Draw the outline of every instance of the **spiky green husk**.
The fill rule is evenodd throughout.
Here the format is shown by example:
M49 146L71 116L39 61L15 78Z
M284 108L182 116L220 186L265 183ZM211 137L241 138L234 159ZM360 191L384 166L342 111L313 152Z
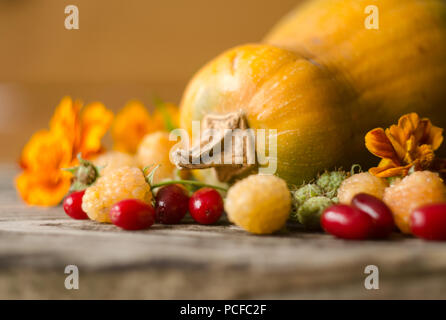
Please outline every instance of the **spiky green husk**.
M293 201L293 209L290 215L290 220L302 223L304 225L308 228L316 229L320 228L320 216L323 210L330 205L338 203L337 192L343 181L358 170L361 171L360 165L353 165L349 173L341 169L333 171L327 171L318 176L315 182L307 183L296 190L292 191Z
M323 193L322 189L317 185L313 183L302 186L297 190L296 190L293 195L296 200L297 200L298 204L302 204L307 200L312 197L321 196Z
M79 191L84 190L95 183L95 182L99 176L99 172L100 168L97 167L91 162L82 158L80 154L77 157L79 161L79 165L75 167L62 169L72 173L73 175L70 191Z
M326 172L321 175L318 179L316 183L324 192L329 198L336 196L337 192L338 189L343 181L347 178L348 174L347 172L341 170L337 170L337 171Z
M324 210L335 203L329 198L324 196L318 196L309 199L304 202L299 208L297 212L297 217L299 222L307 228L309 229L316 230L321 228L320 221L321 216Z

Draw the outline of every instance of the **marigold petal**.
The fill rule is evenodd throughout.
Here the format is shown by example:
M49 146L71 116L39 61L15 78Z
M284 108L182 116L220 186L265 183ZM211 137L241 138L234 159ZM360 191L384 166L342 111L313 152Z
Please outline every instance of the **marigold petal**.
M415 137L412 135L408 138L410 139L407 139L405 148L406 154L406 156L412 156L417 149L417 145ZM413 161L413 159L409 159L411 158L407 159L407 162L409 162Z
M61 99L59 104L56 108L52 117L50 121L50 131L57 135L65 138L69 140L72 145L77 145L80 140L80 129L79 112L82 106L81 102L77 100L73 102L72 98L67 96Z
M435 151L436 150L440 147L443 141L443 129L435 126L431 125L428 135L428 136L425 143L431 145L433 150Z
M418 127L414 130L413 135L415 137L416 143L417 145L422 144L426 144L426 140L428 139L430 130L432 126L430 120L426 118L424 118L419 121Z
M404 158L406 154L406 142L408 138L408 137L404 131L400 128L398 126L392 125L391 127L385 130L385 133L391 144L392 145L395 152L395 159L399 159L400 160L404 159Z
M147 110L141 102L134 100L128 102L124 108L118 113L112 127L112 135L114 143L114 149L123 152L132 153L136 152L139 144L145 135L156 130L156 125L152 123L151 118Z
M105 135L111 124L113 119L113 113L109 110L100 102L95 102L86 106L81 113L81 138L80 145L76 149L76 153L81 152L84 158L88 158L102 150L102 146L101 141L104 135Z
M374 167L369 169L369 173L377 177L384 178L399 176L406 176L409 170L412 166L410 163L410 165L402 166L396 166L391 160L387 159L383 159L378 166L379 167Z
M63 167L71 166L72 156L72 146L66 137L58 135L51 131L45 130L41 130L35 133L34 133L23 149L20 160L21 167L29 171L35 171L58 170Z
M400 145L404 145L407 138L407 135L402 128L401 128L397 125L392 125L386 130L389 130L390 134L397 140Z
M400 127L404 132L406 137L413 133L418 126L420 120L418 114L414 113L411 113L401 116L398 122L398 127Z
M384 158L395 159L396 155L395 151L390 141L382 128L377 128L368 132L365 137L365 144L368 150L373 154L379 157Z
M59 204L68 192L70 187L70 174L59 171L48 171L43 174L39 172L29 172L25 171L16 177L15 182L18 193L27 204L31 205L50 206L54 206Z

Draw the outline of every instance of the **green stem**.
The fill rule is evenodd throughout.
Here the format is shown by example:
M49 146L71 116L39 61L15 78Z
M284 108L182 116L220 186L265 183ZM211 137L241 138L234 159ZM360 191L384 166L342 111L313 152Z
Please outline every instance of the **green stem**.
M210 187L216 189L222 190L223 191L227 191L227 188L222 187L208 184L203 183L199 181L187 180L171 180L163 182L162 182L152 185L151 188L153 189L164 186L174 184L186 184L204 187Z

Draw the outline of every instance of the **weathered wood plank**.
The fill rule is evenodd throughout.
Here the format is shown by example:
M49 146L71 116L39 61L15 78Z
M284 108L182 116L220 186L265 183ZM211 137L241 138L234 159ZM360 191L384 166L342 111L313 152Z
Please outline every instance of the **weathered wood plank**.
M111 225L100 224L90 221L78 221L68 218L60 208L45 209L26 206L17 199L12 182L15 171L12 166L2 165L0 169L0 298L193 298L197 299L214 298L446 298L446 243L427 242L395 234L389 241L368 241L358 242L337 240L326 234L304 232L297 226L289 226L287 233L270 236L252 236L225 221L216 226L198 226L188 220L177 226L154 225L150 230L135 232L125 232ZM80 290L66 290L64 286L64 267L69 264L78 265L80 272ZM380 290L366 290L364 286L364 267L370 264L378 265L380 272Z

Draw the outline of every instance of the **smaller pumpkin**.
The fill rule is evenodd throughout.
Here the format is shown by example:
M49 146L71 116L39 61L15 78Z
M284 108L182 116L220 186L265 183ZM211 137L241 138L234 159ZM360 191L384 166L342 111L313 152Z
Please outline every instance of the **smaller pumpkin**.
M231 49L221 54L202 68L192 79L188 85L181 101L181 125L191 133L193 120L201 121L206 114L216 114L223 115L233 112L242 112L245 117L249 128L271 130L272 136L267 140L263 149L257 145L257 153L268 155L268 144L272 138L277 138L277 175L291 183L300 184L305 180L310 180L319 172L325 169L350 163L355 154L354 147L363 146L362 137L353 141L352 122L350 115L352 96L350 91L323 66L292 52L269 45L249 44Z

